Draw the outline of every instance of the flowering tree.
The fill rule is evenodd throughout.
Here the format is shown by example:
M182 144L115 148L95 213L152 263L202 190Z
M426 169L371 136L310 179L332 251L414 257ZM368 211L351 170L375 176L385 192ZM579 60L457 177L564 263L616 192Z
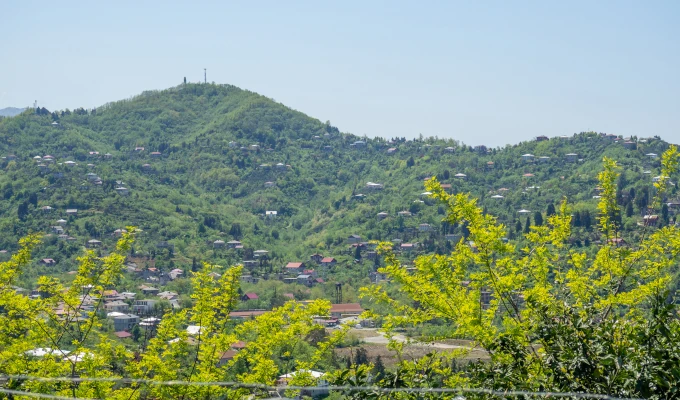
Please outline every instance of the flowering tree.
M329 349L342 337L342 330L307 346L308 352L291 354L299 343L307 343L308 336L321 327L313 322L313 317L328 315L330 307L329 301L317 300L305 306L292 301L259 317L237 324L228 317L238 301L240 266L229 268L217 280L213 276L217 266L205 264L203 269L193 274L193 307L176 312L168 311L154 330L155 334L138 350L133 352L101 331L102 323L99 314L103 304L103 291L112 288L121 276L126 255L133 242L135 229L130 226L109 255L98 257L89 249L80 259L77 275L68 289L53 277L41 277L38 282L39 298L30 298L18 293L12 285L30 261L31 250L39 244L39 236L33 235L20 240L20 250L8 261L0 264L0 374L11 377L3 387L17 391L46 393L74 397L114 399L161 398L183 399L241 398L253 390L230 386L206 385L168 385L167 381L204 382L231 381L244 384L274 385L280 372L278 361L287 357L289 370L309 370L322 362ZM246 345L224 364L220 364L221 355L239 340ZM293 383L313 384L315 379L303 372L295 374ZM189 325L199 326L199 333L191 341L185 328ZM51 378L77 378L83 381L45 379L37 380L30 377ZM35 349L43 349L38 356Z
M385 274L388 282L362 289L365 297L394 311L382 317L384 333L391 338L390 347L399 352L405 344L394 339L395 329L440 319L452 326L450 337L471 339L490 354L491 362L471 365L462 373L454 373L447 361L436 355L414 362L404 361L397 372L376 384L386 386L406 386L481 387L504 390L517 389L533 391L552 390L666 398L678 396L677 388L680 384L680 329L667 299L669 284L680 254L680 233L675 226L653 228L645 221L638 244L622 245L616 216L621 212L616 200L618 165L606 157L598 177L603 191L598 205L601 240L595 254L569 246L571 234L571 212L565 200L555 214L548 216L546 225L532 226L526 237L527 245L521 248L506 240L506 228L484 212L468 194L447 194L434 177L425 184L432 197L447 207L446 223L465 225L469 231L468 241L460 241L450 255L422 255L415 260L415 271L407 271L393 252L391 243L379 243L379 250L385 257L385 266L378 271ZM652 207L659 207L678 164L678 150L672 146L662 157L661 177L654 185L657 193ZM339 375L335 383L353 383L369 376L359 368L354 374ZM398 289L406 298L397 299L389 294L389 287Z

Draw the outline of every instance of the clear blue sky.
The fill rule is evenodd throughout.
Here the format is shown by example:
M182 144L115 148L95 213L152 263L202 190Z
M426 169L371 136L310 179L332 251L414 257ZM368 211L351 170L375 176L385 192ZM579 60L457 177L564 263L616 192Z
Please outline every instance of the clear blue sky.
M336 1L179 2L169 1L49 1L7 0L0 7L0 107L29 105L35 100L49 109L92 107L154 89L176 86L185 75L189 81L203 80L203 68L208 68L208 80L253 90L324 121L329 120L341 130L367 136L449 136L469 144L505 145L543 134L551 136L590 130L626 135L659 135L669 141L680 141L680 1L478 1L458 2Z

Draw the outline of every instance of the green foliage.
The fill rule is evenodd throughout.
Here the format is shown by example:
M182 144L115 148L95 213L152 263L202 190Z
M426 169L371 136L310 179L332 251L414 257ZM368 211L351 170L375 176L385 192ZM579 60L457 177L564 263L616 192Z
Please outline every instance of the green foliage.
M599 180L603 193L598 205L601 243L595 254L579 251L567 244L572 234L571 212L565 200L545 225L531 227L526 237L528 245L521 248L503 240L506 228L476 205L476 200L465 194L449 195L434 178L425 185L437 200L448 207L446 222L452 225L466 222L475 247L461 241L450 255L418 257L415 261L416 272L409 273L395 256L389 243L380 243L379 248L384 255L386 267L379 269L407 298L406 302L390 296L385 285L374 285L362 290L363 296L391 308L395 312L383 316L382 330L391 340L390 347L400 352L405 344L393 339L396 329L440 319L448 321L454 329L449 336L470 338L489 353L491 360L456 374L440 361L436 361L437 373L428 379L446 386L465 385L503 390L588 392L623 397L671 398L677 396L680 325L675 317L675 306L667 302L666 294L680 254L680 233L674 225L644 234L636 246L622 246L612 239L620 237L616 216L620 209L616 201L616 184L619 166L605 156ZM656 196L652 204L658 205L668 186L664 184L676 172L678 151L672 146L662 157L662 179L655 184ZM417 367L413 363L399 366L404 372Z
M191 277L193 307L176 312L169 308L156 327L133 330L133 340L138 343L143 335L144 343L136 351L112 340L106 334L99 312L103 303L103 291L113 286L121 277L125 256L131 248L136 229L129 226L112 252L104 257L95 256L94 251L87 251L80 257L78 272L68 289L55 278L44 276L38 282L39 297L31 298L19 293L12 284L30 262L30 253L39 243L39 236L28 236L20 241L21 248L10 260L0 264L0 374L13 376L22 375L45 377L124 378L162 382L176 380L207 382L234 380L246 383L271 385L282 371L310 369L323 362L331 349L342 339L345 330L338 330L332 335L312 336L320 328L312 320L317 316L329 315L329 301L317 300L305 305L291 301L257 318L237 324L228 316L237 304L241 267L228 268L217 280L212 273L219 267L207 263ZM7 385L9 389L76 397L133 399L140 398L242 398L249 390L223 387L158 385L137 383L118 385L113 381L88 381L78 384L56 381L44 382L11 377ZM221 356L238 340L247 344L226 363L220 363ZM312 377L300 374L295 379L304 384L314 383ZM190 338L186 325L198 326L198 334ZM32 354L35 349L51 349L43 355Z

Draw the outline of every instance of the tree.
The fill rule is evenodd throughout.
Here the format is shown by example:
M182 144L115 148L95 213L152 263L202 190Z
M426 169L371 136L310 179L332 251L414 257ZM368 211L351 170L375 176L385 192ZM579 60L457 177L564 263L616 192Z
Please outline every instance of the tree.
M373 372L372 370L374 376L377 381L381 380L385 375L385 367L383 363L380 355L378 355L375 360L373 368Z
M515 228L515 232L518 233L522 232L522 225L520 220L519 219L516 221Z
M242 233L241 226L239 223L232 223L229 233L230 235L236 239L240 239L242 237Z
M17 214L19 219L23 221L24 220L25 220L28 214L28 202L22 202L19 206L17 210Z
M407 164L407 168L408 166L409 168L414 166L415 164L415 162L412 156L407 160L406 166Z
M353 364L357 366L369 364L369 361L368 354L365 348L361 347L358 347L355 352L354 355L354 360Z
M634 213L633 205L632 201L630 201L626 204L626 208L625 213L628 218L632 217Z
M194 307L180 311L166 310L156 328L132 334L138 339L144 339L141 348L135 353L100 330L100 313L103 309L103 296L97 296L92 311L84 312L81 300L84 288L89 288L87 294L97 294L113 286L121 276L126 256L132 243L136 228L128 227L109 256L98 257L88 249L81 258L78 272L67 289L56 277L40 277L37 288L44 296L31 298L18 294L12 284L23 274L40 239L36 234L20 240L20 248L11 260L0 264L0 315L2 359L0 373L4 376L18 374L43 377L78 377L85 380L77 385L57 380L41 382L38 386L30 379L10 377L4 386L14 390L72 397L136 399L151 398L242 398L252 394L252 390L226 387L149 385L135 383L118 386L113 381L123 379L156 381L181 380L204 382L228 379L250 384L273 385L279 373L278 361L289 349L288 343L304 343L309 352L296 353L295 366L299 370L308 370L315 367L342 338L344 331L339 330L316 344L303 342L319 327L314 321L315 316L329 314L330 301L316 300L306 305L290 302L263 315L236 325L230 322L229 314L238 302L239 279L243 269L239 266L227 269L218 280L211 275L220 267L208 263L192 277ZM239 340L248 344L224 365L218 365L221 355ZM69 349L70 359L57 351L42 357L27 357L26 352L36 348ZM298 373L291 384L312 385L316 380L308 373ZM194 338L196 346L188 343L187 325L201 325L201 332ZM107 378L111 381L90 381L89 378ZM238 369L236 365L248 365L247 369ZM262 394L257 388L254 394Z
M399 310L398 314L383 315L382 331L390 340L389 347L397 351L403 351L403 343L394 339L395 329L437 319L452 327L447 337L470 337L490 354L490 362L474 364L465 374L457 374L436 355L412 362L402 362L396 373L404 386L425 381L451 387L467 386L508 390L576 391L621 397L672 398L680 379L671 373L680 366L680 322L673 317L676 307L666 294L680 255L680 230L673 225L644 235L638 244L621 247L607 239L620 237L614 216L620 211L616 200L618 167L614 160L604 157L604 169L598 176L603 193L598 205L601 242L595 255L569 247L572 219L568 204L563 201L557 214L548 218L548 224L534 227L526 237L528 244L522 249L504 241L505 231L493 216L483 214L469 194L448 195L434 179L426 182L426 189L433 193L432 197L448 207L447 221L452 225L468 221L471 240L478 244L475 251L461 242L450 255L442 257L420 256L414 262L415 272L405 271L388 242L377 246L386 266L378 271L388 276L390 293L399 292L399 298L391 297L386 286L376 284L362 290L362 297L378 306ZM661 176L671 176L678 168L678 151L672 146L663 154ZM654 183L657 194L652 204L658 208L668 187L668 179ZM492 291L493 297L486 306L481 305L480 294L487 290ZM377 384L391 387L392 375ZM626 363L609 362L618 357ZM419 376L409 375L409 371L418 371ZM358 370L351 379L361 376Z
M543 225L543 218L541 213L539 212L541 211L536 211L534 215L534 222L536 226L539 226Z
M134 326L130 333L132 334L133 341L138 342L142 334L141 330L138 324Z
M589 231L591 229L592 223L590 212L586 210L581 213L581 224L585 229ZM620 213L619 211L617 214L619 224L621 224Z
M29 198L28 202L34 206L35 207L37 207L38 202L38 198L36 193L31 193L29 196Z
M663 203L661 209L661 218L663 225L667 225L669 221L669 209L667 204L665 203Z
M524 233L526 234L530 233L531 224L531 220L529 216L527 216L524 228Z
M547 207L546 216L549 217L555 215L556 213L555 207L553 203L549 203Z

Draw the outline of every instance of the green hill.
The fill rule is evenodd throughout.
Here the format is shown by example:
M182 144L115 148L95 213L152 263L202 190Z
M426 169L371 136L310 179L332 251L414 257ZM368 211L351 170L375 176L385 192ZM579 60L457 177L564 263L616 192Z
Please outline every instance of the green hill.
M54 258L55 266L36 265L34 273L64 273L74 268L74 257L90 239L100 240L104 252L115 243L114 231L131 224L143 230L134 248L137 264L154 265L165 272L175 268L188 269L202 259L224 265L255 259L253 250L268 250L268 260L252 268L253 277L280 272L288 262L307 261L314 252L338 259L337 265L321 272L326 280L345 282L355 287L367 282L376 263L369 248L349 248L348 235L361 235L360 241L397 239L417 244L412 251L405 246L402 257L409 259L422 252L449 252L453 241L465 235L465 226L452 227L441 223L444 210L422 195L424 179L435 175L455 192L472 192L486 208L508 226L508 237L519 237L529 218L532 225L545 216L550 204L557 205L565 196L574 207L579 233L573 246L582 246L599 239L591 227L596 223L597 176L603 155L617 159L623 167L619 199L627 213L620 218L623 228L631 228L642 220L661 161L648 153L660 154L669 145L658 137L630 140L589 132L540 141L534 140L502 148L471 147L453 139L367 139L351 135L255 93L227 85L189 84L157 92L149 92L91 110L78 109L53 112L43 109L0 120L0 197L1 250L14 251L18 238L33 230L48 233L37 258ZM659 224L674 223L673 206L659 217ZM218 241L241 240L243 249L230 249ZM674 185L666 202L675 201L676 189ZM56 221L64 218L62 239ZM382 188L367 187L368 182L382 184ZM277 211L274 218L265 217L266 211ZM66 209L77 209L77 215L67 215Z

